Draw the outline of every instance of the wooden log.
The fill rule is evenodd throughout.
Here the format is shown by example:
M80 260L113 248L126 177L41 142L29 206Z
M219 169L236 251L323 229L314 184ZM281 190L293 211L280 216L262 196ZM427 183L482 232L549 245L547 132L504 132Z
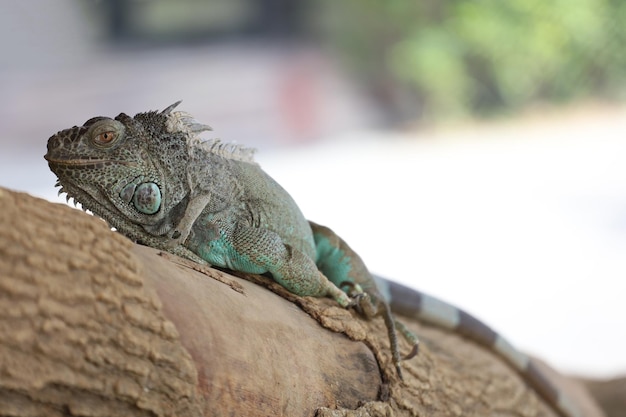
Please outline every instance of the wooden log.
M268 278L249 276L245 279L134 244L112 230L101 220L71 208L0 188L0 415L5 416L274 416L378 416L444 416L557 415L505 364L492 353L459 336L414 322L406 322L422 340L419 357L403 363L405 382L399 381L393 372L383 320L367 321L327 299L301 298L285 292ZM602 417L586 392L571 381L565 381L589 417Z

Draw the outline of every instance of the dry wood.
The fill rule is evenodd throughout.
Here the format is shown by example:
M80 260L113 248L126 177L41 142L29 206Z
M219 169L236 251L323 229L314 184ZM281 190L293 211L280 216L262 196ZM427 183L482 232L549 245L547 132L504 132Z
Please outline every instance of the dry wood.
M73 209L0 188L0 415L5 416L270 416L313 416L317 409L318 416L552 416L556 415L495 355L459 336L412 322L407 323L423 340L419 357L403 364L406 382L396 381L390 360L383 320L364 321L352 312L339 308L332 300L304 298L287 294L268 279L256 277L256 283L210 268L202 267L133 243L109 229L103 221ZM564 381L590 417L603 416L585 391L572 381Z

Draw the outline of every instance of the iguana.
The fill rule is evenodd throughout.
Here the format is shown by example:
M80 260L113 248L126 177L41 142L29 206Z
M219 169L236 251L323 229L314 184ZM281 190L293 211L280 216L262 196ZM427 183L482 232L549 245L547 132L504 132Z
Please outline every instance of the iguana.
M46 159L50 168L58 177L59 194L66 193L127 237L141 244L162 249L197 262L254 274L268 273L289 291L302 296L331 297L345 308L353 307L367 318L382 314L388 330L393 363L401 380L402 376L396 326L413 347L404 360L417 354L417 338L393 318L392 311L454 330L493 350L505 359L550 404L565 417L579 416L574 407L538 370L529 359L487 326L463 311L417 291L372 276L361 259L344 241L328 228L307 221L290 195L254 162L253 150L214 139L202 140L198 134L212 129L195 121L189 113L174 110L180 101L159 112L144 112L131 117L123 113L114 118L100 117L91 118L82 125L60 131L48 140Z

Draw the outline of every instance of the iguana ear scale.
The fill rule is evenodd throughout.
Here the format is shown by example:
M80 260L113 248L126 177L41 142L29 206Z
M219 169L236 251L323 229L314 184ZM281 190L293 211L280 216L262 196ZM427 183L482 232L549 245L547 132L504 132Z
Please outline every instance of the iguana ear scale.
M166 108L161 112L161 114L168 115L174 109L183 101L181 100L179 100L177 101Z

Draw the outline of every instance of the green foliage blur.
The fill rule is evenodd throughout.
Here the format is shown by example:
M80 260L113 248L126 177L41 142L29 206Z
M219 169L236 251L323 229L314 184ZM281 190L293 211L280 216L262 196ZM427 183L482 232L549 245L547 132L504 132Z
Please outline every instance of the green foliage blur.
M418 105L425 117L481 116L511 112L537 102L560 103L579 98L597 98L622 99L626 90L626 2L622 0L393 0L326 0L322 24L329 41L352 71L400 111Z

